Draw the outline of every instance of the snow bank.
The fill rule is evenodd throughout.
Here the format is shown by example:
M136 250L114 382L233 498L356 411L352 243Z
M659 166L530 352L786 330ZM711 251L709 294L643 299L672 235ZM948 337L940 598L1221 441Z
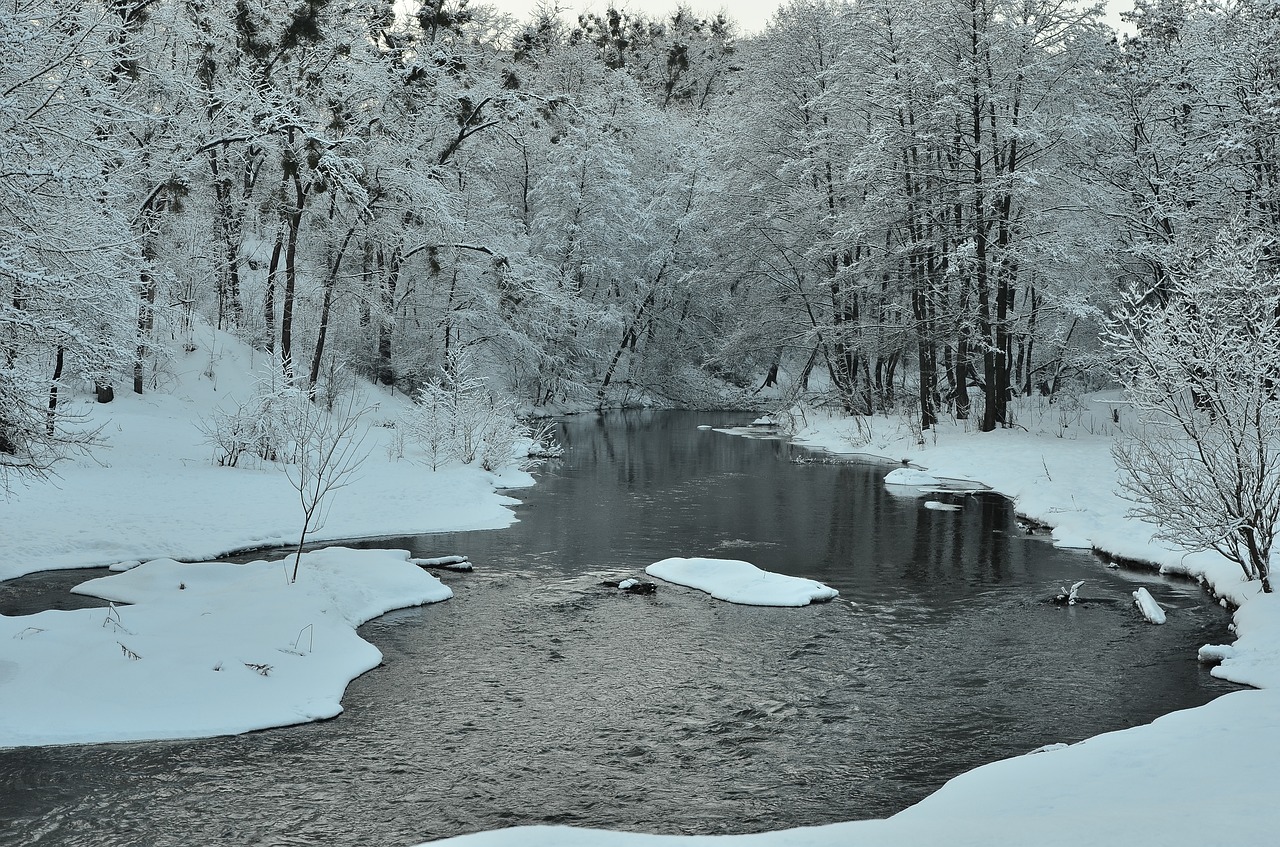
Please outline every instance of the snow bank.
M765 571L745 561L708 558L669 558L648 566L645 571L656 578L701 590L718 599L746 605L797 607L814 602L832 600L839 592L819 582Z
M1139 587L1133 594L1135 604L1148 622L1155 624L1164 624L1166 620L1165 612L1145 587Z
M100 566L165 557L187 560L213 559L229 551L296 544L302 523L298 496L279 467L270 464L232 468L216 466L202 430L215 410L232 408L250 397L267 359L226 334L198 325L192 353L175 347L166 376L166 391L139 395L121 391L111 404L94 404L90 395L65 392L61 400L91 428L100 429L101 447L90 457L59 463L56 479L19 486L7 500L0 499L0 581L38 570ZM397 458L395 419L408 407L407 399L362 382L363 403L376 409L365 418L367 457L348 487L332 493L327 521L307 537L313 541L508 527L515 519L510 507L518 502L494 490L532 485L529 474L512 470L497 476L474 466L448 466L434 472L414 459L413 445L404 446L406 458Z
M0 618L0 747L201 737L230 734L333 717L343 711L339 701L349 681L382 662L380 651L356 635L356 626L391 609L449 599L452 590L409 561L404 551L331 548L303 555L296 584L287 582L294 558L238 565L226 563L183 564L166 558L81 584L74 591L128 605Z

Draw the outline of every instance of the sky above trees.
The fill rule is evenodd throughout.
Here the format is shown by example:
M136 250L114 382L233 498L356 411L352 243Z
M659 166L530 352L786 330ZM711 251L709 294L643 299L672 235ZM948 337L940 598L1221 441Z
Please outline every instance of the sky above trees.
M761 31L780 4L777 0L736 0L732 2L719 2L715 0L686 3L697 14L704 17L710 17L722 11L735 20L743 32L754 33ZM660 16L675 8L677 4L676 0L632 0L619 5L631 11L641 13L651 17ZM565 11L566 16L572 18L583 12L603 13L609 4L606 0L560 0L559 4ZM539 0L490 0L490 4L506 11L523 20L540 5L548 5Z
M722 11L734 20L743 33L754 34L762 31L779 6L784 4L779 0L735 0L731 2L719 2L715 0L685 3L698 15L708 17ZM677 6L677 0L629 0L619 5L635 12L639 12L651 17L664 14ZM490 4L524 20L540 5L546 5L545 0L487 0ZM560 0L559 4L570 18L581 12L601 12L609 5L607 0ZM1119 12L1133 8L1132 0L1106 0L1106 18L1112 27L1129 29L1120 19Z

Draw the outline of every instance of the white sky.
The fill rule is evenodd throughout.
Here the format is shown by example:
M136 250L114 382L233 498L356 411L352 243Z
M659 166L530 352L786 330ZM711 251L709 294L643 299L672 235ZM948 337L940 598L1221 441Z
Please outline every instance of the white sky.
M762 30L775 10L781 5L781 0L685 0L692 9L703 16L710 16L722 10L738 22L741 32L752 33ZM680 0L616 0L616 5L652 16L665 13L675 8ZM556 3L570 20L583 11L602 12L609 4L609 0L542 0L547 3ZM508 12L522 20L539 4L539 0L472 0L477 4L483 2ZM1132 8L1132 0L1107 0L1108 18L1113 26L1119 25L1118 11Z

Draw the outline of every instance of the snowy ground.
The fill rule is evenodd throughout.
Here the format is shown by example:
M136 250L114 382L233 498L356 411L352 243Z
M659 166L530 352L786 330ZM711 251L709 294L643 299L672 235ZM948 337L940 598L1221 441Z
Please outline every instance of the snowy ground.
M1128 505L1118 494L1110 448L1113 434L1127 423L1128 410L1101 398L1072 407L1025 407L1021 427L977 436L956 425L942 426L921 444L908 426L884 418L860 425L832 418L808 418L798 436L800 442L844 454L861 454L915 466L935 478L970 480L986 484L1011 497L1020 513L1054 527L1054 541L1062 546L1093 547L1204 581L1216 594L1240 606L1235 615L1237 644L1201 653L1226 657L1213 673L1260 689L1231 693L1203 707L1170 714L1148 725L1100 736L1080 743L993 763L960 776L923 801L890 818L743 836L677 837L536 826L482 833L436 843L466 847L910 847L1017 845L1123 845L1129 847L1226 844L1247 847L1276 844L1280 817L1280 639L1280 602L1242 580L1238 567L1211 554L1188 554L1151 540L1152 529L1125 517ZM1120 424L1112 418L1112 408L1120 408ZM929 502L922 488L921 509Z
M131 606L0 618L0 746L197 737L232 733L332 717L350 680L381 662L380 652L357 636L357 625L390 609L447 599L450 591L397 551L361 551L333 548L304 555L295 585L282 562L178 564L257 546L296 544L303 521L299 495L277 466L217 467L203 431L214 410L248 398L264 363L228 336L203 328L192 353L177 348L159 390L138 396L123 390L110 405L71 400L103 442L91 457L61 463L54 480L15 487L0 503L0 580L46 569L109 566L126 573L92 580L76 590ZM513 501L494 488L529 485L532 477L516 470L499 476L468 465L431 470L413 459L412 444L399 459L390 422L408 406L404 399L365 385L362 403L377 407L366 417L368 453L352 484L332 493L330 513L309 541L509 526Z
M74 405L88 416L88 426L101 426L102 447L86 457L58 464L53 482L16 487L6 500L0 494L0 581L39 570L99 566L164 557L187 560L211 559L233 550L296 543L303 523L299 497L279 468L271 464L232 468L217 467L201 427L214 411L248 397L266 362L227 336L204 329L195 352L177 350L158 391L139 396L121 389L113 403L101 405L82 395ZM351 485L334 493L328 520L308 537L315 541L439 531L502 528L515 520L509 506L517 501L495 493L494 488L529 486L533 479L518 470L499 477L472 466L445 467L436 472L415 461L388 457L394 430L381 425L394 420L406 400L366 387L365 403L376 407L369 415L368 456Z
M391 609L449 599L452 590L408 560L408 552L333 548L303 554L296 584L288 582L293 561L185 564L163 559L82 584L76 591L127 605L0 618L0 731L0 746L128 741L213 736L329 718L341 713L340 699L349 681L381 663L380 651L357 635L356 626Z

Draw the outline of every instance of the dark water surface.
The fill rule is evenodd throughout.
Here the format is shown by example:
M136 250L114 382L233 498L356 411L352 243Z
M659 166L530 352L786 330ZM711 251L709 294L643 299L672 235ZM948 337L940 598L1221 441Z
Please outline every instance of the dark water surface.
M738 438L695 428L745 419L716 413L632 413L573 419L562 425L566 459L548 464L518 510L522 522L507 530L399 538L369 546L408 547L420 556L464 552L478 564L476 574L443 574L457 596L446 603L389 613L360 630L385 654L385 663L348 687L344 714L330 722L199 741L0 750L0 845L403 845L480 829L548 822L678 833L746 832L892 814L980 763L1145 722L1231 690L1194 661L1199 645L1229 640L1227 615L1193 584L1106 568L1090 556L1060 551L1019 531L1008 503L989 495L951 497L961 512L926 510L923 499L895 497L881 483L885 467L792 463L801 453L779 442ZM744 608L666 583L652 596L626 596L598 584L674 554L744 558L766 569L819 579L841 590L842 600L801 609ZM0 584L0 612L14 614L58 586L85 578L65 573ZM1149 626L1132 607L1130 593L1144 584L1170 613L1166 626ZM1080 578L1087 604L1067 610L1040 601Z

